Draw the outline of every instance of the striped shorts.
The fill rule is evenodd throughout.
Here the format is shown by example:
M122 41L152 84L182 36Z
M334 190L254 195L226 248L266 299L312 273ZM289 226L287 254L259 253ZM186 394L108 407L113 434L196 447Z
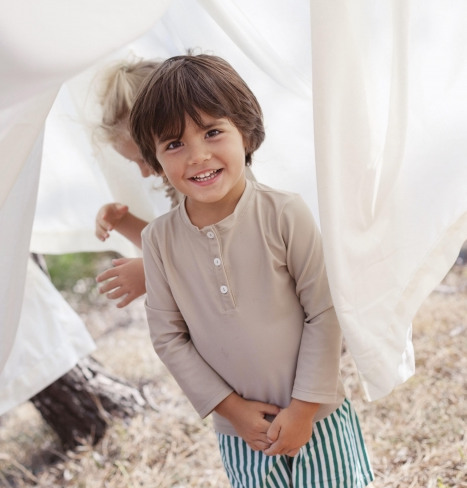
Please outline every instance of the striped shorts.
M242 438L218 433L218 437L221 455L228 477L233 488L300 488L304 487L323 488L362 488L368 485L374 478L356 413L347 398L338 409L327 417L315 423L311 440L301 448L298 454L292 458L286 455L267 456L262 451L253 451Z

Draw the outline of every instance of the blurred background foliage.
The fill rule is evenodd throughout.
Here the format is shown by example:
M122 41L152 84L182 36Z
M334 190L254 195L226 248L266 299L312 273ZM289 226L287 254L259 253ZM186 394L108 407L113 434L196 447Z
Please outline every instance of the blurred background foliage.
M101 252L97 253L89 252L78 253L57 255L46 255L44 256L51 279L56 288L63 292L70 292L84 296L89 294L96 286L95 278L100 273L106 269L112 267L112 260L121 256L117 253L113 252Z

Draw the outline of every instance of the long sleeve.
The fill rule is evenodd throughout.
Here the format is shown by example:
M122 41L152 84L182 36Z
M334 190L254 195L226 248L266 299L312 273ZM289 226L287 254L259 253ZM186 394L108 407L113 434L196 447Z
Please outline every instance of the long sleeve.
M304 326L300 346L292 397L300 400L326 404L342 401L343 393L339 376L340 356L342 339L341 330L333 306L326 274L320 234L310 211L300 196L294 196L285 206L281 215L281 233L287 248L287 265L289 272L296 282L296 292L305 313Z
M180 386L201 417L205 417L224 399L234 390L209 366L196 349L191 339L188 327L172 295L161 259L150 240L148 228L142 233L143 243L143 255L147 290L146 309L151 338L156 352Z

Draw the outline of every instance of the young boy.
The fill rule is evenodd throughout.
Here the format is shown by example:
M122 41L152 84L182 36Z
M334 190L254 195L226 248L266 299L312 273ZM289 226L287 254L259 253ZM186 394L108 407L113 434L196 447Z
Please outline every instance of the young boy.
M154 348L202 418L212 413L227 474L233 487L335 487L364 487L373 477L355 413L345 396L339 373L341 334L332 303L326 276L320 236L308 207L299 196L245 180L245 168L264 139L262 113L258 102L245 83L227 62L215 56L200 55L172 57L149 77L139 93L131 113L130 124L132 135L147 162L185 196L178 207L148 225L142 234L147 293L146 309Z

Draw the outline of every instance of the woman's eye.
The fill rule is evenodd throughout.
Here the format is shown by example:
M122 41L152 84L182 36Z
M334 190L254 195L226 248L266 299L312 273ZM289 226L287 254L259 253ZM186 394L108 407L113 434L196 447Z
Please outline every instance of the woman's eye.
M181 142L179 141L174 141L169 144L168 143L167 149L174 149L180 146L181 144Z
M216 129L214 129L207 132L207 137L212 137L216 135L220 134L220 131Z

